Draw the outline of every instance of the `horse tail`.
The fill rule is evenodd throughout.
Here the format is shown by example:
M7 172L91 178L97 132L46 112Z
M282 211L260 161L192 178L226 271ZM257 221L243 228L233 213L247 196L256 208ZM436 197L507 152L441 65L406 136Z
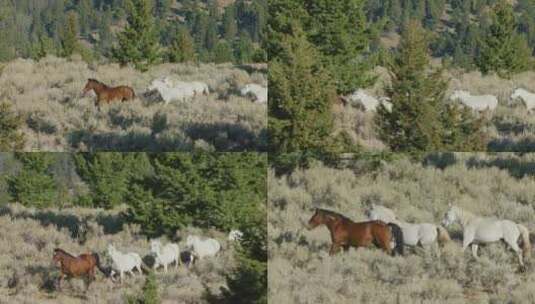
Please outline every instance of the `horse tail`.
M107 269L104 269L100 263L100 259L98 254L96 253L92 253L92 254L95 259L96 265L99 270L100 271L106 276L108 276L108 274L106 270Z
M443 244L447 242L452 241L448 232L444 227L438 225L436 226L437 232L437 239L439 243Z
M517 226L521 234L522 240L522 245L523 255L525 258L529 258L531 255L531 247L529 233L528 229L524 226L520 224L517 224Z
M393 238L395 242L395 247L393 252L398 253L396 254L403 255L404 253L404 245L403 234L401 229L400 226L394 223L388 223L388 225L391 229Z

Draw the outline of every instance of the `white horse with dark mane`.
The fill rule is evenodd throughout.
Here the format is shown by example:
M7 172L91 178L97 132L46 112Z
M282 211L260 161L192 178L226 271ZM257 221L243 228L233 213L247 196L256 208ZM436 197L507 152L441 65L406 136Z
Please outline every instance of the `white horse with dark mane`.
M123 253L119 251L111 244L109 244L107 249L108 253L112 259L113 263L113 268L119 272L120 276L120 281L122 284L124 272L129 272L133 277L134 273L131 271L136 268L141 275L142 273L141 267L142 263L142 260L139 254L131 252L129 253ZM114 274L114 270L112 270L111 275L112 279Z
M480 217L460 208L450 204L449 209L446 213L443 220L444 227L457 222L463 227L463 252L468 246L472 245L472 255L477 259L478 244L495 242L503 240L517 253L520 265L524 265L523 258L529 258L531 249L529 236L529 232L525 226L513 222L509 220L503 220L491 217ZM522 250L518 244L518 240L522 240Z
M179 246L174 243L169 243L163 246L160 240L151 240L151 252L155 257L155 262L153 268L155 269L160 266L160 265L164 267L164 271L167 273L168 265L176 261L176 266L177 270L181 262L180 257L180 253Z
M186 243L189 248L191 248L193 256L199 259L201 259L205 257L214 256L220 251L221 247L220 243L216 239L209 238L202 240L199 236L195 236L189 235L187 239Z
M420 224L409 223L398 220L394 212L390 209L383 206L372 204L371 208L366 211L367 215L370 220L380 220L386 223L392 223L397 224L401 228L403 235L403 241L405 245L412 246L417 246L419 245L425 248L433 246L436 250L438 256L440 253L438 249L439 242L443 243L451 240L446 229L438 225L427 223L418 223Z

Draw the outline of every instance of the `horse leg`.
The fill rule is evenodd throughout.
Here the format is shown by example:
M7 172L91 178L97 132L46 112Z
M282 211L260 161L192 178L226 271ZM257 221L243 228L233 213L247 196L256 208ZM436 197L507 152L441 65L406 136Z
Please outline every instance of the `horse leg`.
M168 271L167 264L164 264L164 272L167 273Z
M472 249L472 253L475 259L477 260L478 258L477 254L478 246L477 244L472 244L471 249Z
M120 274L120 284L124 283L123 282L123 272L121 269Z
M58 290L61 291L61 282L64 276L64 275L61 271L60 274L58 278L57 287L58 285Z
M516 241L505 239L506 243L516 252L519 260L520 265L523 266L524 266L522 251L516 242Z
M340 249L340 245L336 243L332 243L329 253L330 256L332 256L336 254Z
M141 266L140 265L136 265L137 271L138 269L139 274L142 274Z

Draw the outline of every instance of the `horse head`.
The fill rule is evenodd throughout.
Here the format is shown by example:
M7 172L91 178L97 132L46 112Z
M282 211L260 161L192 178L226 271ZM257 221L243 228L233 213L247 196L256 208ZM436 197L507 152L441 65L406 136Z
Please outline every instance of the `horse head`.
M89 92L95 88L98 83L98 81L90 78L87 82L82 92L82 96L84 96Z
M311 230L315 228L321 224L324 223L324 215L319 208L315 208L315 212L314 213L308 222L307 227L308 230Z

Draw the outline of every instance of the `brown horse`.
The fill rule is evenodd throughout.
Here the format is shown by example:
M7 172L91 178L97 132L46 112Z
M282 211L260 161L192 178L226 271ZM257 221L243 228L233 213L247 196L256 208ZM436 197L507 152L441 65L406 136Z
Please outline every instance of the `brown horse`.
M136 96L134 90L130 87L127 86L109 87L106 85L95 79L88 79L88 80L83 90L83 95L86 95L89 91L93 90L97 96L95 104L100 111L100 107L103 102L108 104L114 101L120 101L122 102L134 99Z
M71 277L77 277L86 276L93 281L95 278L95 267L97 267L100 271L106 275L105 270L101 267L98 254L94 253L82 254L76 257L57 247L54 251L53 260L60 268L60 275L58 281L58 289L61 289L61 283L62 279L66 276Z
M391 223L387 224L381 221L374 221L360 222L356 223L346 217L332 211L316 208L314 214L310 219L308 223L308 229L310 230L322 224L326 225L330 232L332 242L329 254L334 255L342 248L346 251L350 246L357 247L367 247L374 244L386 251L389 254L394 254L394 251L401 255L403 254L403 237L401 229L398 225ZM395 248L391 248L391 241L395 241Z

